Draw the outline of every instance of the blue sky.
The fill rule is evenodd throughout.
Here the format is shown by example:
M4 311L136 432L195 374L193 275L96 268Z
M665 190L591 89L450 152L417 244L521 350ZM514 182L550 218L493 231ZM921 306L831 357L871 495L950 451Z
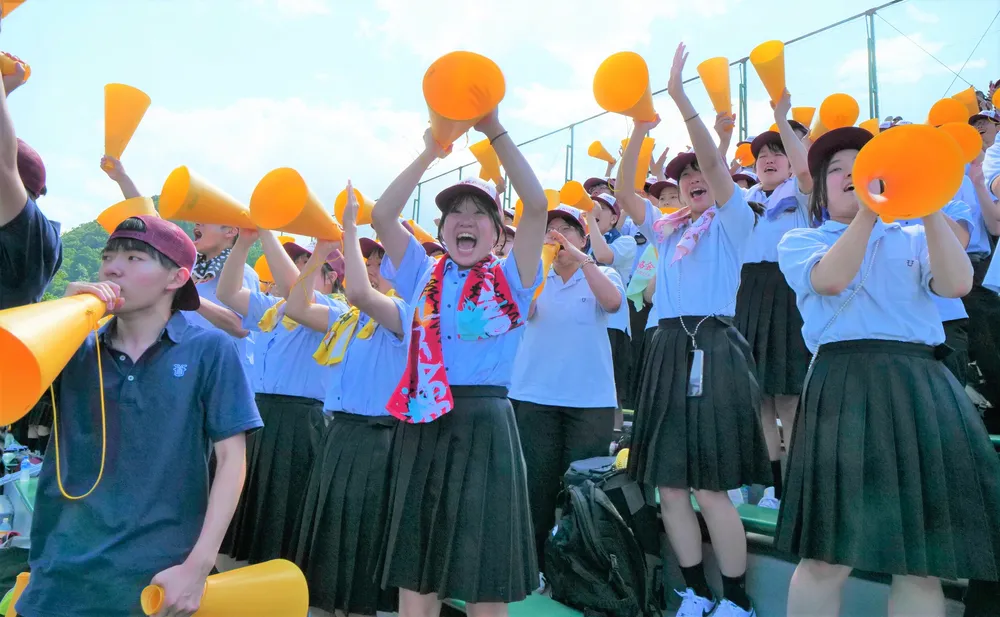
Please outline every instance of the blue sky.
M281 165L297 168L332 211L333 198L350 177L361 191L376 197L419 150L427 116L420 79L433 59L456 48L477 51L494 59L505 73L507 92L499 117L519 142L599 112L590 89L594 72L606 55L626 49L641 53L649 64L654 91L665 86L674 47L683 39L692 52L686 76L694 76L697 62L716 55L738 60L763 40L793 38L877 5L876 0L796 1L702 0L619 1L593 0L376 0L357 2L321 0L28 0L3 23L0 48L20 56L33 67L31 79L9 99L18 135L38 149L47 163L49 194L40 205L66 228L91 220L121 195L98 166L103 147L103 84L126 83L146 91L153 102L122 160L144 194L156 194L171 169L185 164L245 203L262 175ZM880 13L914 43L876 17L882 117L893 113L921 122L933 102L967 87L966 80L985 90L989 80L1000 78L1000 18L995 22L953 86L948 86L1000 8L1000 0L909 0ZM861 19L786 48L787 79L794 105L818 105L827 94L845 92L860 100L863 120L868 117L865 24ZM601 174L605 164L585 156L586 145L599 138L611 149L629 132L627 119L609 115L576 128L575 178ZM547 189L562 186L568 130L523 149ZM675 107L663 94L654 101L664 121L654 132L658 151L667 144L676 152L688 143ZM748 65L750 130L759 133L773 122L765 91ZM420 220L428 228L434 215L430 196L457 179L457 174L426 186ZM452 155L430 170L429 177L472 160L461 139ZM699 82L687 87L703 116L712 116L711 106ZM915 43L930 51L950 70L920 50ZM738 76L732 71L734 98Z

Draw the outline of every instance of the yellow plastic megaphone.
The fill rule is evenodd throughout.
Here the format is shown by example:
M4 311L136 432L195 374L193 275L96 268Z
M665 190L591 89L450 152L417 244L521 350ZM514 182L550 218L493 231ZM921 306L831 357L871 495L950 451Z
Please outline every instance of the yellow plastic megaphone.
M845 127L854 126L859 116L860 110L858 102L848 94L838 93L828 96L822 103L819 110L820 119L824 127L828 130Z
M975 160L982 151L982 147L983 141L977 130L966 121L960 122L953 122L941 125L939 129L947 133L956 141L963 155L963 164L968 164Z
M873 135L878 135L880 131L880 123L877 118L873 118L868 120L864 121L859 124L859 128L865 129L866 130Z
M131 217L147 215L152 216L159 216L154 206L152 199L147 197L135 197L117 203L104 210L97 218L97 222L111 235L121 222Z
M542 281L533 296L533 300L537 299L543 290L547 277L555 258L561 247L557 244L549 244L547 243L543 245L541 256L541 261L543 272Z
M979 113L979 104L975 88L970 86L970 87L952 96L966 107L967 114L964 120L967 122L968 118Z
M27 0L2 0L2 3L0 3L0 14L2 17L6 17L13 11L25 2Z
M561 203L578 209L584 212L588 212L594 208L594 202L588 194L581 183L572 180L565 183L559 193Z
M423 79L423 93L429 109L431 130L436 141L442 148L449 149L457 139L498 106L505 94L505 80L502 72L493 61L481 55L465 51L456 51L442 56L429 67Z
M966 106L960 101L954 98L946 98L938 101L932 106L928 114L927 124L937 127L954 122L967 122L969 115Z
M253 191L250 201L250 214L255 226L264 229L277 230L332 241L339 241L342 237L342 230L325 209L317 197L313 194L300 174L294 169L285 167L273 170L263 177Z
M106 305L95 296L83 294L0 311L0 355L3 359L3 368L0 372L0 425L8 425L23 417L35 404L60 373L106 312Z
M814 124L810 133L810 137L814 142L825 133L829 132L830 129L824 125L821 115L817 114Z
M357 215L356 225L369 225L372 223L371 214L374 207L374 201L364 196L356 187L354 191L359 207ZM347 189L345 188L336 196L334 207L334 211L337 221L343 222L343 218L347 203ZM251 207L254 205L251 200Z
M278 559L207 577L200 609L193 615L197 617L271 617L279 615L293 617L305 617L309 607L309 594L306 580L300 569L290 561ZM160 611L165 600L162 587L150 585L142 591L140 599L142 608L146 615L153 615Z
M749 58L769 95L772 103L776 103L780 98L785 88L784 42L772 40L760 44L751 51Z
M618 160L606 150L599 140L592 142L588 148L588 155L592 157L606 162L612 165L616 164Z
M992 96L991 101L995 109L1000 109L1000 86L994 92Z
M633 185L635 190L640 190L644 188L647 177L647 173L650 168L652 159L652 155L655 145L655 139L649 137L645 137L640 148ZM623 152L628 147L629 140L625 139L621 143Z
M405 222L409 225L411 233L421 244L428 242L438 242L438 240L432 236L425 230L414 220L408 220Z
M31 74L31 70L29 65L18 58L6 52L0 52L0 75L6 76L14 74L17 63L23 64L25 73L24 77L24 81L27 81Z
M744 167L752 167L755 162L755 158L752 152L750 143L743 143L738 146L735 152L735 158L740 165Z
M17 575L15 586L11 592L10 601L8 605L8 609L6 613L6 617L17 617L16 605L25 588L26 588L30 579L30 572L23 572Z
M140 90L124 84L113 83L105 85L105 155L119 160L151 103L150 97Z
M543 189L547 199L547 211L551 211L559 207L561 201L560 192L553 189ZM514 228L518 226L523 212L523 202L519 197L515 204L513 224Z
M724 57L715 57L704 61L697 66L697 71L703 83L717 113L732 113L729 65L728 59Z
M495 185L499 186L502 181L502 175L500 169L500 161L494 149L487 138L471 145L469 149L481 165L481 169L479 175L480 179L492 181Z
M596 72L593 83L594 96L598 105L607 111L631 117L637 121L648 122L654 121L658 117L653 105L647 64L641 56L633 52L619 52L605 59Z
M254 264L253 268L261 283L262 292L265 289L266 285L274 282L274 278L265 255L260 255Z
M815 107L793 107L791 110L792 118L807 128L811 126L816 109Z
M954 138L946 132L927 125L900 125L874 137L859 151L853 167L853 181L858 198L887 223L897 220L921 218L939 210L951 200L960 187L964 176L963 154ZM885 188L880 196L869 192L874 180L882 180Z
M245 228L253 226L248 209L234 198L191 171L184 165L172 171L162 187L158 203L161 218L172 220L181 220L198 223L222 225Z

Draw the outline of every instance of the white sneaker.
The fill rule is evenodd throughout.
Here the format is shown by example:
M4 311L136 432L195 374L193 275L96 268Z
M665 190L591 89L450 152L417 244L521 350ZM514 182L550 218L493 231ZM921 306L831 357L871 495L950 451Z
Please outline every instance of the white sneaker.
M717 602L697 595L693 589L687 588L684 593L675 591L683 600L676 614L676 617L705 617L711 614L716 608Z
M539 586L533 593L537 594L541 594L545 591L547 584L546 580L543 573L539 572Z
M758 503L758 507L773 509L780 509L780 500L776 499L774 493L774 487L769 487L764 490L764 495Z
M756 613L753 607L748 611L741 608L729 600L724 599L719 604L712 617L756 617Z

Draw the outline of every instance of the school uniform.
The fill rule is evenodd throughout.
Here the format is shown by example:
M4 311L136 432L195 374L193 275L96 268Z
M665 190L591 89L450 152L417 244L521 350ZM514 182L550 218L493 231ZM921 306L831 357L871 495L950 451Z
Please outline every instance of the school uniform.
M329 365L325 408L332 418L308 477L300 528L297 533L294 560L302 569L310 588L310 604L331 613L374 615L378 611L393 612L397 610L398 592L395 588L381 589L378 567L388 521L391 467L389 455L393 432L398 421L386 412L386 403L397 383L406 361L406 341L357 310L339 315L331 309L328 333L317 353L318 362ZM403 324L407 322L411 312L400 298L393 298Z
M983 167L984 177L987 188L995 201L1000 200L1000 195L996 192L992 191L992 185L1000 175L1000 140L988 148L984 154Z
M62 247L60 239L61 224L48 220L33 200L29 197L22 211L5 225L0 226L0 311L40 301L45 289L60 267L62 260Z
M251 290L248 310L242 321L242 328L261 334L254 362L260 383L255 398L265 428L252 436L247 445L247 472L245 486L223 547L224 551L235 559L258 563L274 559L291 557L295 542L294 532L302 515L302 501L308 475L321 442L326 424L323 405L330 369L315 362L312 356L325 335L285 318L283 299ZM331 314L340 315L349 309L343 301L314 292L314 302L330 307Z
M659 257L654 305L660 320L646 353L629 462L629 474L648 485L723 491L754 483L771 484L771 472L759 417L760 397L750 347L732 324L743 254L756 217L735 184L732 198L723 206L709 210L695 222L668 233L657 222L661 214L648 200L641 232L656 245ZM702 396L687 396L693 344L685 328L694 335L704 356ZM690 234L696 234L696 242L692 244Z
M627 313L624 287L618 273L611 267L599 267L619 289L623 303L613 314L605 311L590 288L582 268L575 271L566 282L554 269L548 274L543 290L535 302L535 313L528 322L515 360L509 397L515 402L516 417L527 474L532 519L539 565L543 563L545 540L553 525L562 476L572 462L608 454L614 431L615 413L618 403L612 346L606 334L611 315Z
M646 350L658 325L659 316L653 303L646 303L642 295L648 284L648 279L655 277L658 260L655 246L647 245L642 255L626 290L630 309L636 311L636 315L642 317L641 322L633 319L633 365L634 369L630 377L629 390L630 401L637 405L641 392L641 380Z
M627 397L629 378L631 367L631 331L629 310L625 306L625 310L621 310L609 315L607 323L607 333L610 343L613 361L617 398L616 406L621 407L622 403ZM623 234L614 228L604 236L614 257L610 267L615 271L623 285L628 279L636 262L637 245L634 238Z
M976 410L953 374L938 360L937 349L946 337L932 297L930 264L924 227L875 223L861 267L848 287L836 296L822 296L813 289L810 277L813 268L848 228L845 224L829 220L816 229L791 230L779 244L779 265L797 296L807 346L816 356L794 425L775 547L802 557L888 574L996 580L1000 569L1000 463Z
M801 335L802 320L795 303L795 295L787 284L778 267L777 245L784 234L791 229L808 227L808 196L800 191L796 177L791 177L768 194L759 183L746 191L746 200L759 202L765 206L765 213L759 218L746 246L735 312L735 325L752 348L761 393L766 396L787 395L799 395L810 359Z
M200 535L209 499L208 460L213 444L262 426L233 341L219 332L190 325L184 312L174 312L156 342L136 362L114 348L112 336L117 317L99 329L107 430L107 454L102 481L88 497L74 502L63 497L57 483L55 462L47 462L40 475L31 532L31 581L16 605L17 613L26 617L131 617L143 614L139 604L141 591L157 573L184 562ZM89 337L71 359L55 383L62 481L68 494L78 497L92 487L101 466L102 435L101 394L98 390L95 337Z
M513 410L507 396L519 336L514 337L512 326L522 323L541 278L540 261L532 285L523 287L514 256L489 261L494 285L511 297L478 307L464 297L466 282L475 269L461 270L448 256L432 259L413 237L400 263L394 264L388 254L382 262L382 274L403 298L410 298L410 313L432 321L411 340L406 370L387 408L405 418L395 429L391 457L393 474L389 511L390 525L384 552L383 584L472 602L517 602L538 586L538 574L523 458ZM434 353L429 365L419 356L427 371L416 369L414 352L421 350ZM425 344L439 336L440 352ZM439 309L439 322L434 323L434 305ZM482 316L478 322L468 318L470 314ZM450 394L454 402L439 401ZM451 404L451 410L439 416Z
M946 337L945 344L950 351L942 361L953 374L964 388L968 380L968 372L969 356L968 315L961 298L944 298L931 293L931 296L942 322ZM940 211L965 228L971 238L977 231L969 206L963 202L953 200ZM900 226L922 225L922 219L899 220Z
M237 339L234 336L248 382L253 374L254 356L255 347L254 342L256 333L251 331L246 337ZM218 299L216 293L218 282L218 275L197 283L197 289L200 297L222 307L227 306ZM243 288L255 291L260 290L260 281L258 276L250 265L244 263L244 271L242 284ZM190 323L208 329L217 329L214 325L201 315L194 311L186 313Z

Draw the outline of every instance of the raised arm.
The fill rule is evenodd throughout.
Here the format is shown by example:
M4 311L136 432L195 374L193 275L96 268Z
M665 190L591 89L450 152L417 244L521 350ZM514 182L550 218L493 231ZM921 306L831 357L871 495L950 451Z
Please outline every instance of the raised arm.
M804 145L795 133L788 120L788 114L791 109L790 93L786 89L774 107L774 118L779 130L781 141L793 173L797 179L799 190L805 194L811 194L813 187L813 180L808 168L807 153Z
M547 210L548 202L543 189L535 174L526 160L498 119L496 109L478 123L475 128L489 139L503 166L514 190L522 200L523 208L514 242L514 254L523 286L531 286L535 281L547 224Z
M727 112L719 112L716 117L715 130L719 138L718 150L724 161L728 159L728 152L731 142L735 126L735 115Z
M297 322L318 332L326 332L329 328L329 314L331 309L327 306L313 302L316 278L313 274L319 270L325 262L326 258L336 245L332 242L319 241L302 272L291 289L287 297L285 314Z
M813 268L810 274L810 281L814 290L821 295L834 296L843 292L858 273L863 262L872 230L877 219L875 214L861 203L858 213L843 234Z
M670 79L668 83L668 92L675 103L686 125L697 159L699 168L711 190L716 202L720 207L728 202L733 194L735 185L709 131L685 93L683 85L683 69L688 56L685 44L681 43L676 50L672 65Z
M22 64L16 63L14 74L3 76L2 81L3 88L0 92L0 226L4 226L18 216L26 205L28 196L19 174L17 164L17 139L7 103L7 96L24 82L25 70Z
M342 222L344 230L343 248L345 263L345 276L350 283L346 288L346 294L349 302L378 323L399 336L403 336L403 326L397 305L392 299L375 289L370 285L365 261L360 247L356 224L357 213L359 208L350 180L347 186L347 201Z
M595 203L595 207L590 211L585 214L586 221L588 227L591 250L595 259L599 264L606 265L611 265L614 260L614 254L600 230L597 219L597 212L601 206Z
M628 140L628 144L622 155L616 187L615 195L621 205L624 212L629 215L637 226L644 223L646 210L645 201L637 195L633 189L633 179L636 173L640 148L643 140L650 130L659 124L659 118L651 122L635 122L632 134Z
M923 218L927 241L932 279L930 283L932 291L939 296L949 298L961 298L971 291L973 283L973 269L966 251L948 223L950 219L940 211Z
M989 233L995 236L1000 235L1000 203L994 200L990 192L984 172L984 155L982 152L969 167L968 175L973 186L975 198L979 204L983 220Z
M276 294L287 299L300 274L291 258L278 241L276 236L271 230L259 230L259 236L264 254L274 279ZM242 230L240 236L242 239Z
M392 262L397 266L401 263L409 242L410 234L401 224L400 215L424 173L434 160L445 157L447 153L438 146L429 128L424 135L424 149L418 156L386 189L376 203L372 213L372 225Z
M248 315L252 290L243 288L244 267L250 250L258 235L256 229L241 229L237 240L219 275L216 291L216 297L221 302L244 317Z
M125 199L129 199L142 196L140 192L130 177L126 172L122 164L118 159L106 155L101 158L101 169L114 181L118 184Z
M669 152L669 147L665 147L657 159L652 163L651 174L656 177L657 181L663 181L666 179L665 174L665 165Z
M597 264L564 237L560 232L549 232L550 241L561 244L563 250L569 253L580 267L591 290L597 301L606 312L611 313L617 312L624 302L624 293Z

